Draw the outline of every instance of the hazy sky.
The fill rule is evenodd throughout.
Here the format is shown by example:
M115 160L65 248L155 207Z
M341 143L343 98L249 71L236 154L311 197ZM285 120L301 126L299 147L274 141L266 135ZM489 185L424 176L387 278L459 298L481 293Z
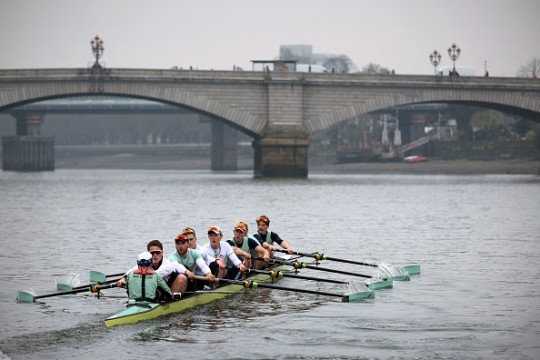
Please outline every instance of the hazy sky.
M441 65L451 65L447 52L448 47L454 42L463 49L457 66L475 66L477 75L483 75L486 60L491 76L514 76L519 68L534 57L540 57L540 0L277 0L269 1L245 0L90 0L0 0L0 69L29 68L63 68L88 67L93 59L89 41L97 34L105 41L105 52L102 60L107 68L169 68L173 66L203 69L230 70L235 65L251 70L250 60L273 59L278 56L280 45L311 44L315 53L347 55L359 69L371 62L404 74L433 74L433 69L428 56L435 48L444 55Z

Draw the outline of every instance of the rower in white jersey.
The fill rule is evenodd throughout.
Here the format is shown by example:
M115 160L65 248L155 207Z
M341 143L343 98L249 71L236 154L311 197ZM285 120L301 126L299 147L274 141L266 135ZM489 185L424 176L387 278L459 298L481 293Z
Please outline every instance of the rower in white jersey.
M233 250L230 244L222 240L223 236L222 230L217 226L212 226L207 230L209 242L202 247L204 252L217 259L219 259L219 268L217 274L214 273L217 277L235 279L241 275L241 273L245 272L247 268L238 257Z
M226 267L226 263L223 261L221 261L210 254L205 252L202 248L197 242L197 236L195 230L191 227L187 227L182 230L182 234L185 235L189 242L189 248L194 249L200 251L206 263L211 270L212 274L216 275L219 271L220 268ZM197 275L201 275L198 272Z

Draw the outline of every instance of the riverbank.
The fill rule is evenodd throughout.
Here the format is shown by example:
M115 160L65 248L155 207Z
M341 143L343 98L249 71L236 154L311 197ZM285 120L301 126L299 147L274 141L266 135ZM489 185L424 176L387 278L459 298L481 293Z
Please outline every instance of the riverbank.
M193 147L189 149L163 146L132 146L128 147L56 147L55 152L55 169L130 169L163 170L210 170L211 162L208 147ZM334 158L311 157L308 164L310 173L345 173L368 174L393 173L412 174L528 174L540 175L540 159L502 159L485 161L428 159L428 161L414 164L399 162L377 163L379 162L336 164ZM242 153L238 158L238 170L253 170L253 153Z
M353 173L377 174L384 173L423 174L449 174L462 175L485 174L529 174L540 175L540 161L536 160L528 160L524 159L514 160L468 161L470 160L435 160L418 163L391 162L387 163L359 163L337 164L310 164L309 168L311 172Z

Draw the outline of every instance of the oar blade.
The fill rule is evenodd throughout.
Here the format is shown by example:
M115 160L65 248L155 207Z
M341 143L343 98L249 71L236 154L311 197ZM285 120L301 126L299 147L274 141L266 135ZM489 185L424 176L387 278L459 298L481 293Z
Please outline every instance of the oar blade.
M89 281L91 282L102 283L106 281L106 279L107 275L101 272L93 270L90 270L90 277Z
M400 274L402 275L397 275L388 277L389 280L396 281L410 281L410 275L408 274Z
M16 298L18 302L27 303L33 303L35 300L35 296L29 292L23 291L18 291L17 296L17 298Z
M61 283L57 283L57 290L62 291L71 291L75 289L71 286L72 285Z
M370 298L374 298L375 296L375 292L370 290L371 291L366 291L358 292L346 295L342 299L343 302L357 302Z
M59 279L56 279L56 286L57 290L62 291L68 291L72 290L80 284L79 274L75 273L71 273Z
M403 269L409 273L409 275L417 275L421 273L421 266L418 264L410 264L402 266Z
M392 288L393 286L393 280L389 279L384 280L374 281L367 284L368 287L373 290L376 290L388 288Z
M385 278L389 279L393 281L408 281L410 280L410 276L408 272L404 270L404 268L400 266L394 266L382 263L379 268L383 273Z

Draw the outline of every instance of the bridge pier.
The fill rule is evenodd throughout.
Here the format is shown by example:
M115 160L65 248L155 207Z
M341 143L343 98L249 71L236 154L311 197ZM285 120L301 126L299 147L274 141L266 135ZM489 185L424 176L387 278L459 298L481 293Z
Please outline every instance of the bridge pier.
M272 133L254 141L252 145L254 149L254 177L277 177L300 178L307 178L308 174L308 151L309 141L306 134L293 131L292 133L284 134Z
M212 132L211 153L211 170L216 171L233 171L237 170L238 155L237 152L238 147L237 142L237 131L230 126L226 126L222 123L213 120L211 123Z
M2 137L2 169L5 171L50 171L54 170L54 137L48 136L41 136L42 115L22 113L16 115L16 136Z

